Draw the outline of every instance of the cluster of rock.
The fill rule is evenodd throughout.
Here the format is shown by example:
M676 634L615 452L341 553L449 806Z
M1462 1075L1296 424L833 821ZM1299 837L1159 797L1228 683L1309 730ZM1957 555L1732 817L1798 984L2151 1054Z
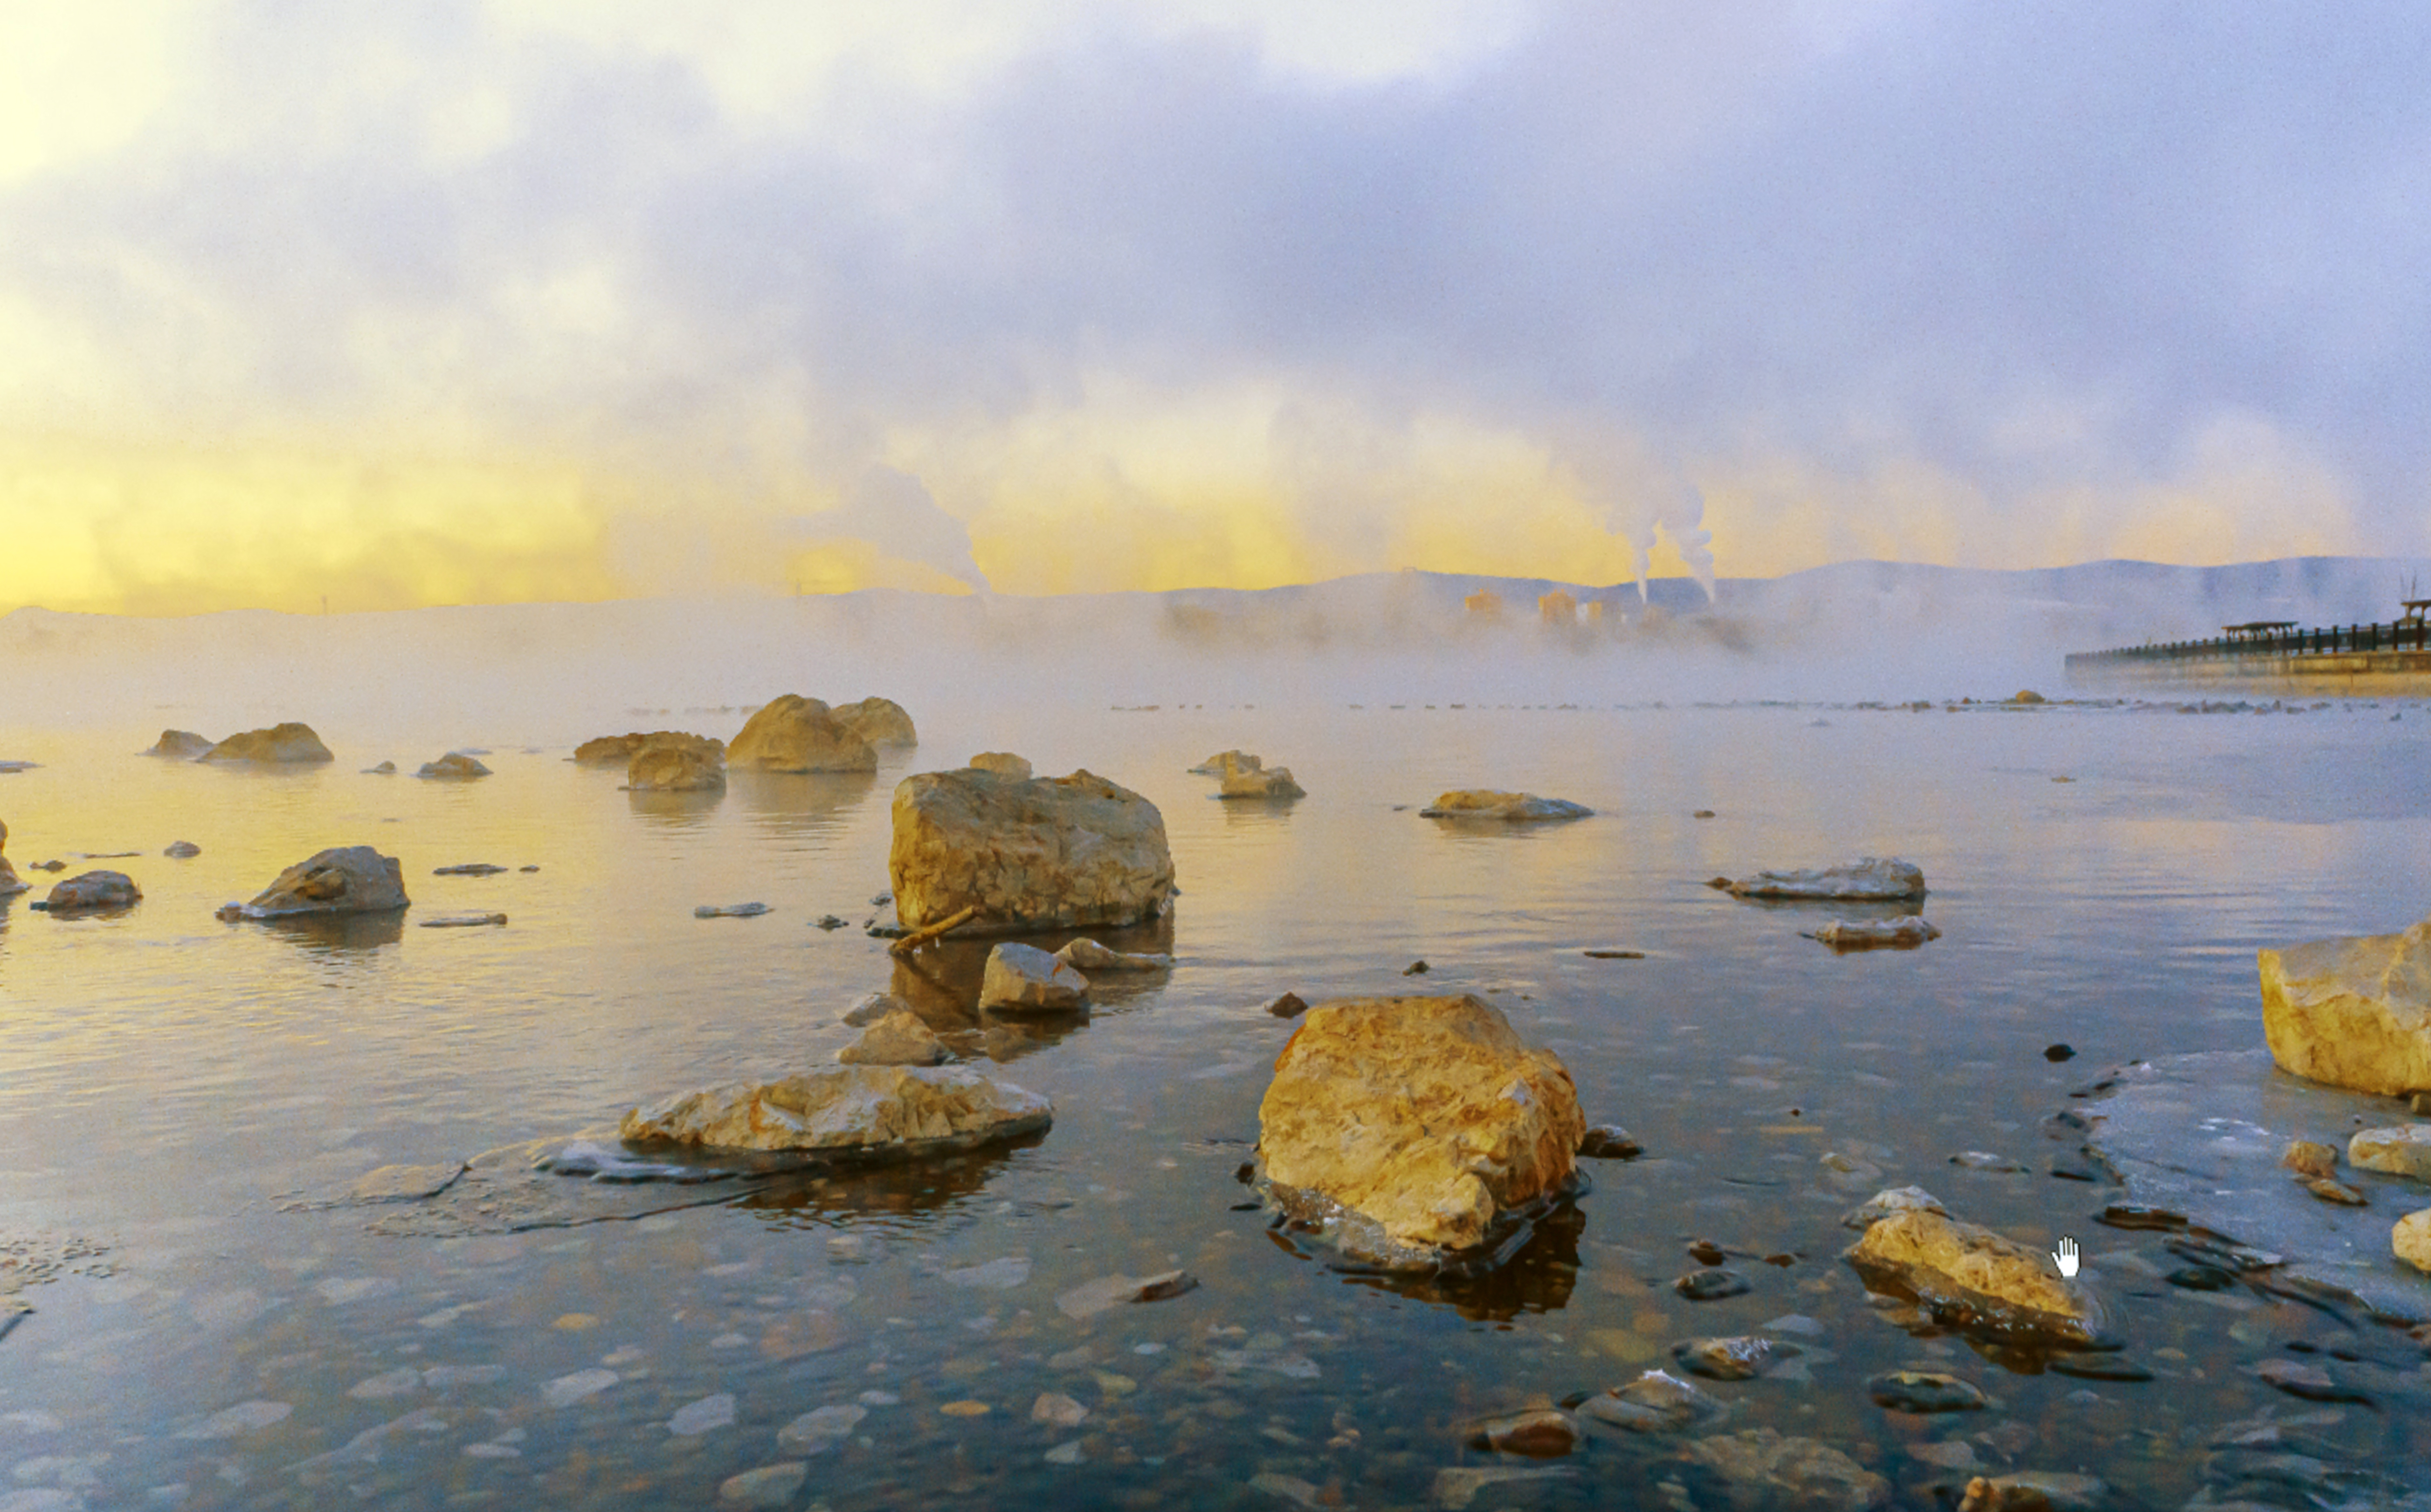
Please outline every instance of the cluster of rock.
M1594 810L1568 800L1541 798L1531 794L1492 790L1457 790L1445 792L1419 812L1426 818L1517 821L1566 820L1591 816Z
M284 722L273 727L242 732L212 745L193 759L212 763L243 763L263 764L324 764L334 760L333 754L308 725L297 722ZM192 737L181 731L164 731L161 744L154 748L155 754L173 754L161 748L175 736Z
M717 739L681 731L660 731L596 737L578 745L571 759L578 764L603 766L629 765L635 755L646 748L662 747L697 750L724 761L725 744Z
M1258 755L1228 749L1189 769L1195 773L1218 777L1218 798L1233 800L1293 799L1306 796L1287 767L1266 767Z
M781 773L840 773L875 771L877 748L916 747L916 732L908 714L893 701L875 697L834 708L820 700L790 694L778 697L752 714L726 749L725 760L730 767Z

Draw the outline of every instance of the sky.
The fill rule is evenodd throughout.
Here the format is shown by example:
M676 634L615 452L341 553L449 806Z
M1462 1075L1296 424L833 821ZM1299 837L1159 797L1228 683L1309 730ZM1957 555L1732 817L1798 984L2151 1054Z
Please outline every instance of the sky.
M1021 595L1299 582L1402 566L1613 583L1641 572L1771 576L1853 558L2019 568L2121 557L2188 563L2431 550L2431 9L2402 4L1562 3L1558 0L440 0L407 6L257 0L0 0L0 603L153 614L891 587Z

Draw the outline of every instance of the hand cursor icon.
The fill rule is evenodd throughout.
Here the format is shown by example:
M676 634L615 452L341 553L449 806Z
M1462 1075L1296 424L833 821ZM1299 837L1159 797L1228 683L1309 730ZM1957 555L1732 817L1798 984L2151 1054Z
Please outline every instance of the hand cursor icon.
M2064 1236L2058 1242L2058 1248L2052 1253L2061 1277L2073 1278L2078 1271L2080 1261L2079 1249L2073 1238Z

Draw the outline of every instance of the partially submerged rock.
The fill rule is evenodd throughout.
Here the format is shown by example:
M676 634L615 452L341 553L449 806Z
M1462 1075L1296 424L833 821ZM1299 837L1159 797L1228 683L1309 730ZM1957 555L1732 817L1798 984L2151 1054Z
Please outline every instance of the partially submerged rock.
M310 764L334 761L333 755L310 727L299 722L286 722L268 729L242 732L221 741L195 759L205 762L234 762L262 764Z
M1492 790L1457 790L1445 792L1419 813L1421 817L1434 818L1525 821L1574 819L1592 815L1594 810L1568 800L1541 798L1531 794Z
M1844 1256L1870 1289L1920 1303L1947 1324L1977 1335L2020 1343L2092 1349L2103 1344L2104 1316L2096 1298L2082 1283L2058 1276L2047 1254L1987 1229L1926 1208L1910 1207L1875 1219Z
M1676 1362L1690 1373L1715 1380L1733 1381L1752 1379L1768 1370L1776 1361L1798 1356L1802 1352L1797 1346L1756 1336L1691 1338L1675 1344L1671 1352Z
M5 897L27 890L29 885L22 881L5 855L8 832L5 822L0 822L0 897Z
M1880 1219L1896 1214L1919 1211L1946 1216L1946 1210L1940 1201L1920 1186L1911 1185L1883 1190L1843 1218L1843 1226L1864 1230Z
M192 842L179 840L166 847L162 852L164 856L178 859L189 859L201 854L201 848Z
M1094 928L1136 923L1164 916L1175 892L1173 865L1161 814L1148 798L1083 770L1063 778L1022 780L967 768L909 777L896 789L889 867L898 921L914 932L975 908L969 931L1004 932L1050 928Z
M1957 1512L2092 1512L2107 1503L2110 1490L2104 1482L2093 1476L2067 1472L2027 1471L1993 1477L1972 1476L1964 1489ZM2214 1504L2226 1506L2252 1504ZM2196 1504L2203 1504L2205 1498L2199 1497Z
M970 768L1020 781L1027 781L1033 776L1032 764L1026 759L1014 753L987 751L975 754L967 764Z
M268 887L239 910L241 916L258 919L310 915L377 912L406 908L410 901L403 887L401 866L396 858L380 855L369 845L327 848L282 872Z
M693 911L696 918L735 917L754 917L768 914L772 908L764 902L756 900L724 905L699 905Z
M1226 774L1221 781L1217 797L1223 799L1248 800L1298 798L1305 796L1304 790L1297 783L1287 767L1276 767Z
M1160 952L1131 953L1113 949L1088 938L1078 938L1068 942L1054 953L1056 958L1084 972L1133 972L1169 969L1175 963L1170 955Z
M1169 1300L1198 1288L1199 1281L1186 1270L1173 1269L1144 1277L1115 1275L1099 1278L1068 1289L1057 1297L1058 1309L1074 1319L1084 1319L1118 1306Z
M125 873L106 869L86 872L58 882L48 895L45 905L54 916L126 909L142 899L141 888Z
M1304 1016L1277 1060L1274 1077L1262 1101L1256 1174L1267 1195L1297 1223L1323 1234L1354 1259L1393 1268L1491 1266L1525 1236L1531 1218L1578 1187L1572 1160L1584 1128L1570 1076L1552 1052L1525 1045L1500 1012L1473 996L1342 1000L1319 1005Z
M1660 1369L1649 1369L1632 1382L1582 1401L1575 1410L1582 1417L1635 1434L1674 1433L1720 1419L1728 1413L1728 1405L1692 1384Z
M764 1084L737 1084L676 1096L625 1115L619 1136L631 1143L667 1142L725 1150L812 1151L846 1156L915 1155L976 1146L1046 1129L1051 1124L1052 1105L1046 1098L962 1067L839 1066Z
M1940 936L1941 932L1922 917L1911 915L1886 920L1836 920L1818 927L1811 937L1839 952L1878 949L1912 949Z
M917 1015L905 1008L897 1008L873 1021L855 1043L839 1050L836 1059L842 1065L934 1066L949 1058L946 1046Z
M461 752L451 752L435 761L424 764L415 774L419 778L440 780L470 780L493 775L492 769L473 756Z
M2334 1175L2337 1162L2337 1151L2332 1145L2316 1141L2300 1139L2289 1142L2280 1158L2283 1166L2304 1177L2328 1178Z
M596 737L577 747L572 759L579 765L628 765L635 755L646 748L666 748L691 750L724 761L726 748L723 741L688 732L664 731Z
M2266 1038L2279 1066L2291 1073L2333 1085L2391 1097L2431 1088L2431 918L2395 934L2328 939L2257 952Z
M1011 942L995 945L987 958L979 1002L981 1009L1017 1012L1062 1012L1079 1010L1085 1004L1089 984L1086 977L1065 960L1033 947Z
M1903 860L1867 857L1835 865L1806 870L1764 870L1737 880L1717 879L1717 884L1739 898L1853 901L1900 901L1923 897L1927 890L1921 868Z
M1725 1504L1735 1512L1775 1512L1784 1507L1812 1508L1819 1512L1867 1512L1889 1501L1889 1483L1837 1450L1814 1439L1783 1436L1769 1427L1691 1440L1684 1447L1687 1458L1715 1474L1722 1484Z
M417 920L419 928L452 928L502 927L508 924L509 916L503 913L482 912L469 912L440 915Z
M1235 749L1216 753L1186 770L1196 775L1210 775L1223 778L1245 772L1254 773L1262 768L1261 757Z
M193 760L211 750L217 742L194 732L171 729L163 731L155 745L143 753L147 756L183 760Z
M2378 1171L2431 1183L2431 1124L2414 1124L2361 1130L2350 1138L2348 1159L2356 1169Z
M820 700L789 694L778 697L752 714L727 748L726 759L730 768L789 773L867 772L876 770L876 750L868 741L842 721Z
M914 725L909 714L900 705L882 697L871 697L850 703L835 706L830 713L837 721L874 748L914 748L918 744Z
M628 764L627 787L633 791L692 792L723 790L727 784L726 766L721 753L698 746L647 744L633 753Z
M1569 1413L1551 1407L1539 1407L1499 1416L1472 1424L1464 1436L1469 1448L1536 1457L1556 1457L1569 1453L1580 1443L1580 1428Z
M2431 1207L2402 1217L2391 1229L2391 1249L2396 1257L2419 1270L2431 1274Z

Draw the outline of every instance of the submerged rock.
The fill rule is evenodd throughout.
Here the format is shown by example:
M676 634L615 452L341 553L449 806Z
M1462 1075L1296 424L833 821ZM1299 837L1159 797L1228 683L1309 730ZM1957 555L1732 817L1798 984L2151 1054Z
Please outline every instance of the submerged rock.
M1867 1512L1888 1502L1889 1483L1838 1451L1813 1439L1783 1436L1769 1427L1693 1440L1685 1447L1686 1457L1716 1474L1723 1484L1727 1504L1737 1512L1777 1512L1784 1508L1814 1508L1820 1512Z
M420 928L450 928L502 927L508 924L509 916L503 913L470 912L440 915L417 920Z
M1594 810L1568 800L1541 798L1532 794L1489 790L1454 790L1440 794L1434 801L1419 811L1421 818L1486 819L1517 821L1563 820L1591 816Z
M143 899L141 889L127 874L111 870L93 870L59 882L48 895L45 906L55 916L128 909Z
M2058 1277L2047 1255L1987 1229L1921 1208L1909 1208L1874 1220L1844 1257L1871 1289L1920 1303L1950 1325L2008 1341L2087 1348L2101 1343L2104 1316L2091 1291L2078 1281Z
M1468 1447L1535 1457L1556 1457L1569 1453L1580 1443L1580 1427L1568 1412L1546 1406L1501 1416L1471 1425L1465 1436Z
M376 912L405 908L409 905L398 859L378 854L370 845L327 848L282 872L271 884L240 910L243 917L259 919L307 915Z
M171 729L163 731L154 746L143 753L147 756L185 760L192 760L202 756L219 743L194 732Z
M1916 1415L1984 1410L1992 1404L1981 1388L1960 1378L1941 1372L1915 1369L1900 1369L1878 1374L1869 1382L1869 1392L1878 1405Z
M2350 1137L2348 1158L2353 1168L2408 1177L2417 1181L2431 1182L2431 1123L2365 1129Z
M1174 1269L1144 1277L1115 1275L1098 1278L1071 1288L1057 1296L1057 1308L1069 1318L1083 1319L1122 1305L1169 1300L1196 1289L1200 1283L1186 1270Z
M676 1096L625 1115L619 1137L636 1143L659 1141L730 1150L808 1151L857 1156L909 1155L976 1146L1048 1128L1053 1105L1044 1097L961 1067L841 1066L763 1084L737 1084Z
M839 723L874 748L914 748L918 744L915 728L908 713L894 701L879 697L869 697L855 702L835 706L830 713Z
M1691 1338L1671 1346L1674 1360L1690 1373L1715 1380L1733 1381L1752 1379L1765 1372L1776 1361L1800 1355L1802 1352L1796 1346L1757 1336Z
M699 905L693 911L696 918L731 917L751 917L763 916L772 911L770 905L757 900L726 905Z
M1843 1218L1843 1225L1854 1229L1866 1229L1880 1218L1901 1213L1919 1211L1946 1216L1946 1209L1940 1201L1920 1186L1911 1185L1883 1190Z
M981 1010L1062 1012L1081 1009L1086 1000L1088 979L1063 959L1031 946L1009 942L994 946L987 959L979 1001Z
M792 773L875 771L877 764L874 747L819 700L790 694L779 697L751 715L728 748L725 760L732 768Z
M1959 1512L2093 1512L2107 1502L2110 1490L2104 1481L2089 1475L2062 1472L2027 1471L1994 1477L1974 1476L1968 1481L1959 1504Z
M205 762L236 762L264 764L306 764L332 762L335 757L309 726L298 722L286 722L268 729L242 732L221 741L195 759Z
M443 780L470 780L493 775L492 770L476 758L461 752L452 752L437 760L424 764L415 773L418 778Z
M628 763L626 786L632 791L695 792L722 790L728 785L724 759L717 751L692 746L647 744L634 752Z
M1637 1434L1673 1433L1720 1419L1727 1414L1729 1406L1692 1384L1659 1369L1648 1369L1635 1380L1580 1402L1575 1409L1581 1417Z
M1115 950L1092 939L1079 938L1068 942L1054 953L1055 958L1083 972L1104 972L1148 971L1168 969L1174 965L1172 956L1161 952L1131 953Z
M1004 752L981 752L973 756L967 764L969 768L1020 781L1029 781L1033 775L1032 765L1029 761L1015 754Z
M1867 857L1827 867L1804 870L1765 870L1738 880L1716 880L1725 890L1739 898L1853 901L1897 901L1923 897L1927 890L1921 868L1903 860Z
M2328 939L2257 952L2266 1039L2280 1067L2314 1081L2389 1097L2431 1089L2431 918L2395 934Z
M889 871L899 923L913 931L945 921L966 908L978 911L968 931L1008 932L1035 929L1120 926L1163 916L1176 891L1172 860L1161 814L1148 798L1083 770L1064 778L1021 780L967 768L909 777L895 791Z
M857 1042L839 1050L835 1059L843 1065L938 1065L948 1059L946 1046L917 1015L905 1008L897 1008L870 1024Z
M1817 928L1812 937L1839 952L1878 949L1912 949L1940 937L1941 931L1918 915L1885 920L1836 920Z
M1584 1128L1570 1076L1552 1052L1525 1045L1499 1011L1472 996L1344 1000L1311 1008L1286 1043L1261 1104L1256 1175L1267 1193L1294 1220L1322 1232L1354 1259L1396 1268L1434 1268L1470 1257L1492 1262L1491 1251L1523 1234L1534 1214L1577 1188L1572 1160Z
M1248 800L1297 798L1307 796L1285 766L1226 774L1221 781L1217 797L1223 799Z

